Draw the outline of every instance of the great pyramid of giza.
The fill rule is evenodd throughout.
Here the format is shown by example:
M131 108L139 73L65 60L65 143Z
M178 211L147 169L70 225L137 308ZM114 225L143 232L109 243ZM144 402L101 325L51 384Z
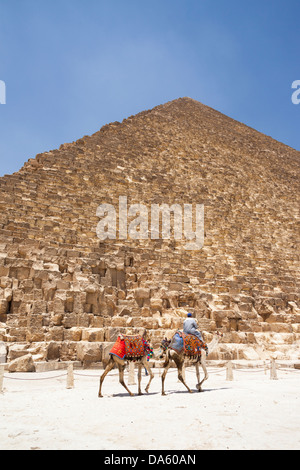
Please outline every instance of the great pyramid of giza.
M190 98L180 98L118 122L106 125L94 134L29 159L18 172L0 178L1 221L0 226L0 341L7 347L8 361L30 350L35 360L101 361L104 349L122 332L133 334L146 328L154 347L163 337L182 327L183 316L189 311L193 313L206 339L217 329L223 332L222 340L211 359L265 359L276 353L278 357L299 359L300 319L299 206L300 153L293 149ZM186 250L186 240L176 239L172 230L170 239L145 237L141 240L117 236L113 239L100 240L96 232L100 219L96 209L105 203L115 207L118 227L121 219L118 212L120 197L126 198L128 207L138 203L148 208L156 204L204 206L204 244L200 249Z

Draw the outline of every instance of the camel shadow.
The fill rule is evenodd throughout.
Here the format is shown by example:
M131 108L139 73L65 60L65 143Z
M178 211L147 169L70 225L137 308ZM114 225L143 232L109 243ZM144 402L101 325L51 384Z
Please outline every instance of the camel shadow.
M218 387L220 388L204 389L200 392L197 389L193 390L193 394L197 394L195 395L201 394L207 392L216 392L220 390L230 390L230 388L228 387ZM137 394L139 393L134 393L133 397L139 397L141 398L149 396L157 395L161 395L161 394L160 390L159 392L152 392L144 393L141 395ZM189 394L191 393L187 391L189 390L177 390L173 389L173 390L166 391L166 395L175 394ZM126 397L129 398L133 398L126 392L117 393L110 396L113 397L117 397L122 398Z
M133 391L133 396L136 397L142 397L140 398L147 396L155 395L159 392L154 392L142 393L142 395L137 394L139 393L134 393ZM122 393L117 393L112 395L112 397L124 397L133 398L126 392Z
M194 395L195 393L196 395L205 393L206 392L216 392L220 390L232 390L228 387L218 387L220 388L207 389L203 389L200 393L197 389L193 390L192 389ZM166 391L166 395L173 394L189 394L191 393L187 390L168 390L170 391Z

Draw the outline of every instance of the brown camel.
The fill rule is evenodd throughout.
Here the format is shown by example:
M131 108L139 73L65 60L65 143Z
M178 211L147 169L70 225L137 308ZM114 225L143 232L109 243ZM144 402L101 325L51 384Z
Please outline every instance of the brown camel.
M119 371L119 381L124 388L125 388L131 397L135 395L129 390L124 381L124 372L128 359L120 359L117 355L110 354L110 358L103 373L100 378L100 383L98 396L102 398L102 385L105 378L109 371L113 369L116 364ZM148 351L146 350L143 357L142 357L136 361L138 365L138 394L142 396L141 386L142 366L146 369L150 377L149 381L145 389L146 393L148 393L151 382L154 376L148 363L147 360Z
M162 395L166 395L164 388L164 384L167 372L171 365L172 359L175 363L178 371L178 378L185 386L190 393L193 393L186 383L183 376L182 372L185 359L184 349L178 352L172 349L169 349L172 339L169 341L165 338L161 344L162 357L165 353L166 357L163 367L165 368L162 375ZM206 354L208 355L217 345L220 339L223 335L217 332L214 336L212 340L207 346L207 353L205 354L204 350L202 350L202 354L196 359L192 361L196 369L197 383L196 387L200 393L201 392L203 382L208 379L208 374L206 366ZM200 374L199 365L200 363L204 372L204 377L200 383Z

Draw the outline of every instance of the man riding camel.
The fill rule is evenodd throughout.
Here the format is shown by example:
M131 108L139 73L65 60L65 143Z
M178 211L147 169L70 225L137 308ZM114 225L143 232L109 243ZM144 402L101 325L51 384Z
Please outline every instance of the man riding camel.
M183 332L187 334L191 334L195 336L201 340L203 343L203 340L201 332L199 331L197 323L195 319L193 318L192 317L192 313L188 313L187 316L187 317L183 324Z

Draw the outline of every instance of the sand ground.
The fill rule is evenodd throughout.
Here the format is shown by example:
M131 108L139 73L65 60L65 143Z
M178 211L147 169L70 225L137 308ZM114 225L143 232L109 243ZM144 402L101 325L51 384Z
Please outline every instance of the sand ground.
M21 373L10 374L6 372L4 377L3 392L0 396L0 450L70 450L102 449L107 450L189 450L236 449L249 450L300 449L300 370L290 369L278 369L278 380L270 380L270 371L265 371L261 368L234 370L234 381L226 381L226 369L209 368L210 376L204 385L202 394L195 390L196 381L193 367L186 369L187 384L196 392L190 395L178 380L175 369L170 369L166 379L166 396L161 396L161 381L158 369L154 369L155 375L148 394L130 397L118 382L118 374L115 369L106 377L103 387L103 398L97 398L100 370L74 370L74 388L66 389L66 371L55 371L29 374ZM149 378L143 375L143 389ZM130 385L131 390L137 393L137 385Z

